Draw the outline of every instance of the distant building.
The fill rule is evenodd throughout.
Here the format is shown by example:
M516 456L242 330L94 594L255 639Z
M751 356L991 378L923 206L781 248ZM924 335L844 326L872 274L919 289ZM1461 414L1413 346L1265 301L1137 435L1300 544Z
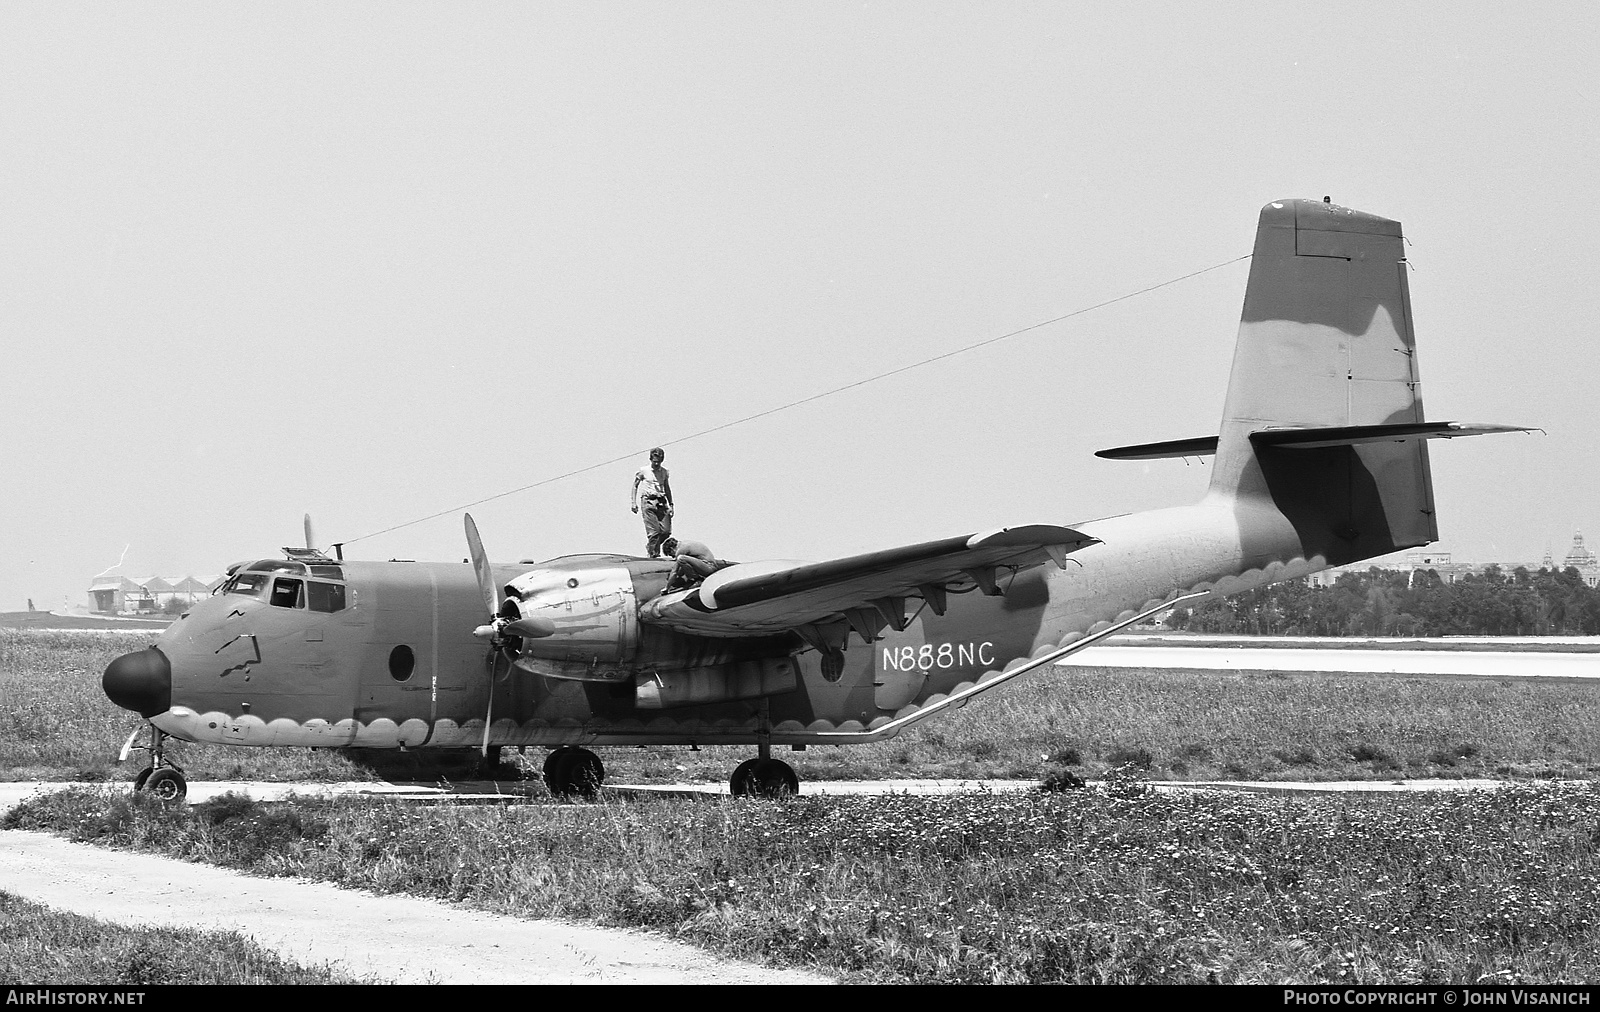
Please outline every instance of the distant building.
M1432 550L1414 550L1361 562L1353 565L1333 568L1312 575L1309 579L1310 586L1333 586L1344 573L1364 574L1371 568L1412 573L1434 571L1444 583L1453 583L1466 575L1483 571L1489 564L1454 563L1451 553Z
M174 600L187 604L208 596L210 587L216 578L190 576L166 578L154 576L134 578L112 575L94 577L88 592L91 611L99 614L160 613Z
M1583 535L1580 531L1575 533L1572 547L1559 567L1555 564L1551 550L1547 547L1542 561L1537 564L1526 562L1496 562L1474 563L1454 562L1449 552L1429 550L1414 550L1365 561L1357 564L1325 570L1308 578L1311 586L1333 586L1344 573L1363 573L1372 568L1413 573L1433 570L1445 584L1453 584L1464 576L1481 574L1493 565L1509 574L1521 566L1534 573L1541 569L1557 570L1573 567L1590 587L1600 586L1600 557L1585 547Z
M1574 537L1573 544L1563 561L1563 568L1576 568L1586 584L1592 587L1600 585L1600 561L1593 552L1587 549L1581 531L1576 531Z

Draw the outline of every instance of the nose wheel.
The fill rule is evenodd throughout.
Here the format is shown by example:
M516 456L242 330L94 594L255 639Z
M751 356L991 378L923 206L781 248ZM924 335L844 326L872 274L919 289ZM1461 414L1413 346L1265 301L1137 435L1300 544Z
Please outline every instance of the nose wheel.
M151 744L144 747L150 752L152 765L138 774L134 782L134 790L146 792L163 801L176 801L185 798L187 790L187 782L180 768L165 757L163 746L165 735L152 725L151 730Z
M605 770L599 757L587 749L570 746L564 746L555 750L546 758L543 769L543 779L551 793L559 797L580 797L591 799L597 794L604 780Z
M183 799L186 795L187 787L186 781L181 772L171 766L146 770L141 775L142 785L137 785L136 789L143 790L162 801L175 801Z

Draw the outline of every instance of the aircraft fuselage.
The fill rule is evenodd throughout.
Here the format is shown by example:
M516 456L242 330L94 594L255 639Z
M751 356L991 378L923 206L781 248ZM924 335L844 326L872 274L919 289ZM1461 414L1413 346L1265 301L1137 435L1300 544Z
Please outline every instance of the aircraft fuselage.
M1213 496L1200 504L1076 525L1101 541L1074 554L1064 569L1044 564L1001 577L995 597L976 592L951 595L941 617L924 604L902 631L886 628L869 644L852 632L839 678L826 678L819 654L796 637L733 639L689 636L637 622L637 604L661 593L671 563L618 556L581 556L493 569L498 583L566 587L558 611L585 620L565 622L561 649L540 642L546 656L499 665L491 681L489 651L473 634L485 608L470 564L346 561L317 577L288 562L262 561L176 621L154 644L171 666L170 706L150 718L163 732L185 740L252 746L464 747L482 744L485 714L491 716L490 745L844 743L881 737L876 729L909 716L995 671L999 673L1177 593L1224 583L1224 592L1318 570L1327 562L1307 555L1291 527L1271 510L1241 510L1235 502ZM310 594L319 583L343 589Z

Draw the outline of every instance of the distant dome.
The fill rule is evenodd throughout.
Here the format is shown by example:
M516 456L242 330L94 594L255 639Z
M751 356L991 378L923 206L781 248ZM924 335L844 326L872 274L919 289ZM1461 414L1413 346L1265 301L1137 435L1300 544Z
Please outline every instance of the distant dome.
M1600 564L1594 552L1587 549L1581 531L1576 531L1572 547L1567 554L1563 562L1563 567L1574 567L1582 570L1595 567Z

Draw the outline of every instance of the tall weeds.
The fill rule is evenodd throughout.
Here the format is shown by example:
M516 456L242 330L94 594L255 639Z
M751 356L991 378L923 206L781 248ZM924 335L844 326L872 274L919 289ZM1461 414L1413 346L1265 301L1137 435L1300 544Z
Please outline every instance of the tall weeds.
M652 928L738 956L827 968L855 979L939 982L1437 982L1588 980L1600 974L1595 913L1600 907L1600 789L1585 784L1437 796L1301 803L1274 799L1080 791L1061 794L859 798L422 808L394 803L304 800L278 807L233 800L187 811L140 800L119 802L87 789L27 803L6 822L276 874L299 874L364 888L439 897L523 916L557 916Z

